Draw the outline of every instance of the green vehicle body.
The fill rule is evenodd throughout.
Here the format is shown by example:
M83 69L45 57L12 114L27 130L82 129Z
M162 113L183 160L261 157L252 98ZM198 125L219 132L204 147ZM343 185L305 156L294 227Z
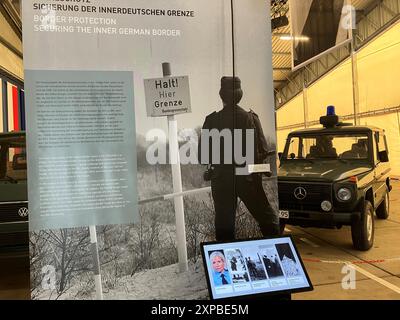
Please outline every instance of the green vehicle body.
M0 136L0 247L26 246L28 243L28 204L27 192L26 163L26 140L24 132L1 133Z
M305 227L340 228L345 225L352 226L353 243L358 250L367 250L372 247L373 239L368 244L360 245L357 239L361 224L371 204L379 218L386 219L389 210L390 174L389 152L384 130L370 126L355 126L338 123L336 125L320 128L299 130L289 134L283 154L280 154L280 162L278 178L279 192L279 202L281 213L281 225L287 224ZM336 139L355 139L363 140L365 155L362 159L349 157L347 155L353 155L350 150L327 158L321 157L313 158L301 153L304 148L301 141L314 141L322 137L328 137L332 141ZM339 198L338 194L344 187L351 192L351 197L345 201ZM296 154L290 154L291 144L298 141L300 151ZM374 222L369 221L366 225L370 230L374 227ZM331 208L325 201L329 201ZM382 213L386 210L387 214ZM304 189L306 194L304 198Z

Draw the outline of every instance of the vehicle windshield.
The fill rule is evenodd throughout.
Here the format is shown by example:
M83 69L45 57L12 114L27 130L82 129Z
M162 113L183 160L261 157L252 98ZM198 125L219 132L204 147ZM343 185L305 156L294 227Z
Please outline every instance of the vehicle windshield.
M351 160L369 160L369 139L367 134L330 135L326 134L322 135L320 134L313 136L294 136L290 138L286 147L285 153L283 157L284 160L342 160L346 161Z
M0 144L0 183L16 183L27 180L27 168L26 155L25 142L9 142Z

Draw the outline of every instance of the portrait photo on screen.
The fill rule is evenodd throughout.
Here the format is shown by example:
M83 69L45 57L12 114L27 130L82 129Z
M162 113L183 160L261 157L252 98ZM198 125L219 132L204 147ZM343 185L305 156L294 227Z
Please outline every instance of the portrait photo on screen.
M217 251L213 251L209 252L209 254L212 270L212 275L214 284L216 287L219 286L229 285L233 283L232 282L231 276L227 267L226 257L225 256L223 250L215 250Z

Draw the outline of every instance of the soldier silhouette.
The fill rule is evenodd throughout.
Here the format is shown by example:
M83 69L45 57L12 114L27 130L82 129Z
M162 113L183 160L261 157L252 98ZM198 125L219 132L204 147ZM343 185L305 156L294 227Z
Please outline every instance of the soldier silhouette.
M220 163L212 163L212 139L208 137L208 159L201 159L202 140L199 144L199 157L203 164L207 164L212 169L207 172L206 179L211 180L212 194L215 210L215 228L217 241L230 241L235 239L235 221L237 205L237 198L241 199L258 224L264 237L279 235L279 220L276 213L272 208L262 186L262 178L261 174L241 175L236 175L236 170L239 166L235 162L232 145L232 155L224 155L224 141L220 141ZM269 154L267 144L259 118L253 111L247 112L238 105L242 98L241 80L237 77L222 77L221 82L220 96L223 103L223 109L218 112L214 112L206 117L201 135L204 140L203 131L216 129L220 132L227 129L231 132L232 137L238 138L234 134L234 129L241 129L242 150L246 150L246 130L254 129L254 163L263 163ZM231 140L233 145L239 142ZM226 162L226 158L231 161Z

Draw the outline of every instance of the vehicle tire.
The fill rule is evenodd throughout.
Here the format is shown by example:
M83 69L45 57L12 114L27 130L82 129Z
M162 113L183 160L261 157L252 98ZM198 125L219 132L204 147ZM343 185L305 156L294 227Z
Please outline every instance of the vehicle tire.
M376 215L378 219L382 219L383 220L388 219L390 210L390 205L389 190L387 189L384 200L379 206L376 210Z
M352 235L353 245L356 250L365 251L369 250L373 246L374 240L374 234L375 230L374 225L374 210L373 206L370 201L365 201L364 207L364 211L361 215L360 219L352 224L351 229Z

